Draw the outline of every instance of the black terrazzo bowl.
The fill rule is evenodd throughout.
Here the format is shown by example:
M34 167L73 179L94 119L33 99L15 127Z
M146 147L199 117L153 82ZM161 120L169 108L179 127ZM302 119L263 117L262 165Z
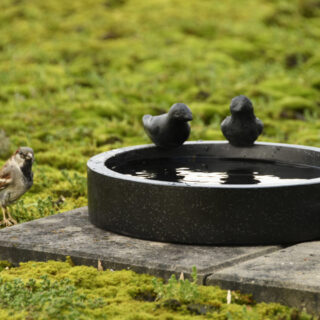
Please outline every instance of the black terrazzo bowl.
M103 229L130 236L150 240L189 244L246 245L259 245L293 243L320 238L320 177L307 180L287 182L283 184L225 184L212 186L199 184L191 185L183 183L149 180L139 177L122 174L111 169L116 165L121 165L133 160L142 160L165 158L180 158L191 157L195 159L203 157L226 159L245 159L268 161L277 161L320 168L320 148L270 143L256 143L251 147L235 147L224 141L204 142L189 142L176 149L170 150L163 150L152 145L138 146L112 150L92 157L88 162L88 204L91 223Z

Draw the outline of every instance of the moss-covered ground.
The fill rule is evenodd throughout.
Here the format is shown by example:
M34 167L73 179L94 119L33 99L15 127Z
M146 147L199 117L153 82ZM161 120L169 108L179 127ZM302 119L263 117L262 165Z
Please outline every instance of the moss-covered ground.
M238 320L306 320L317 319L305 313L275 303L267 304L263 303L255 304L249 296L233 292L228 296L228 292L217 287L192 286L199 293L186 299L173 299L179 296L174 296L170 299L156 299L154 282L151 276L145 275L139 275L131 271L99 271L93 267L79 266L72 266L70 259L69 262L50 261L46 263L40 262L34 262L22 263L19 268L7 268L0 272L0 319L13 320L24 319L33 320L45 320L49 319L66 320L108 319L117 320L189 320L193 319Z
M75 1L55 0L0 0L0 130L0 165L18 146L27 145L35 149L36 161L34 166L35 182L33 188L12 208L14 217L21 222L86 205L86 160L94 154L118 147L149 143L141 125L141 118L144 113L158 114L166 111L174 102L183 102L189 105L194 114L190 139L223 139L218 125L228 113L230 98L243 93L252 99L258 117L265 122L265 130L259 140L320 146L320 0L200 0L79 0ZM1 279L22 278L23 283L10 284L11 289L24 292L25 296L1 303L2 319L44 319L64 306L73 306L74 312L82 311L86 319L88 305L92 306L91 317L115 319L194 319L185 309L174 316L171 310L155 308L155 303L135 301L130 294L142 286L150 288L150 278L127 272L99 272L91 268L79 267L72 268L62 263L39 264L29 263L19 268L1 272ZM272 305L243 306L222 304L226 295L224 291L201 288L205 301L217 301L218 309L213 315L218 319L296 319L286 308ZM28 283L29 276L42 282L41 289L56 297L56 308L46 302L33 303L39 298L34 282ZM60 284L69 295L66 299L60 297L63 293L38 275L47 273L48 279L60 281L66 276L72 282ZM95 300L102 296L102 306ZM25 306L20 301L31 298ZM78 319L76 314L65 318ZM40 311L34 305L44 305ZM13 309L15 316L8 316Z
M320 0L200 0L81 0L75 1L53 0L0 0L0 130L0 155L3 163L7 156L21 144L34 148L36 157L34 186L14 208L14 215L19 222L86 205L86 162L91 155L114 148L149 142L141 126L141 116L146 113L157 114L164 112L175 102L183 102L189 105L194 114L191 139L222 139L219 124L228 113L230 98L243 93L253 100L257 116L265 122L265 130L260 140L320 146L320 123L319 119L320 85ZM10 146L5 136L10 137Z

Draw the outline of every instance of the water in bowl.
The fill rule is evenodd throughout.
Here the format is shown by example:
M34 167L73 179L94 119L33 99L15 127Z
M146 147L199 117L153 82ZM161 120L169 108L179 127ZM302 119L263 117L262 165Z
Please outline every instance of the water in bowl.
M139 177L147 179L188 184L204 184L208 185L227 184L265 184L270 185L300 182L320 177L320 167L316 167L297 164L285 163L273 161L246 159L224 159L204 157L184 157L182 158L161 158L129 161L122 164L113 166L111 169L120 173Z

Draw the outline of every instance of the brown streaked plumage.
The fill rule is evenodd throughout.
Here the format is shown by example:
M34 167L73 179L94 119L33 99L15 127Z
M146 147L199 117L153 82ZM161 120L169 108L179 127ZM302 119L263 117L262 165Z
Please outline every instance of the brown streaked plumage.
M34 159L34 153L32 149L28 147L20 147L10 158L3 166L0 171L0 204L3 215L3 219L0 223L2 225L10 226L17 223L15 219L11 215L7 207L7 206L15 201L21 197L26 191L30 189L33 183L33 179L32 166Z

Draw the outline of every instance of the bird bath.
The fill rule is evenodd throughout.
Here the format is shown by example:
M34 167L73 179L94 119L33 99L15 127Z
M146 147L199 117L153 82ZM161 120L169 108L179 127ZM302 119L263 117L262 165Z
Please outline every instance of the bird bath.
M88 202L90 221L95 225L106 230L143 239L190 244L275 244L290 243L318 239L320 235L320 148L270 143L257 143L249 147L236 147L224 141L187 142L176 149L167 150L148 145L117 149L94 156L88 162Z

